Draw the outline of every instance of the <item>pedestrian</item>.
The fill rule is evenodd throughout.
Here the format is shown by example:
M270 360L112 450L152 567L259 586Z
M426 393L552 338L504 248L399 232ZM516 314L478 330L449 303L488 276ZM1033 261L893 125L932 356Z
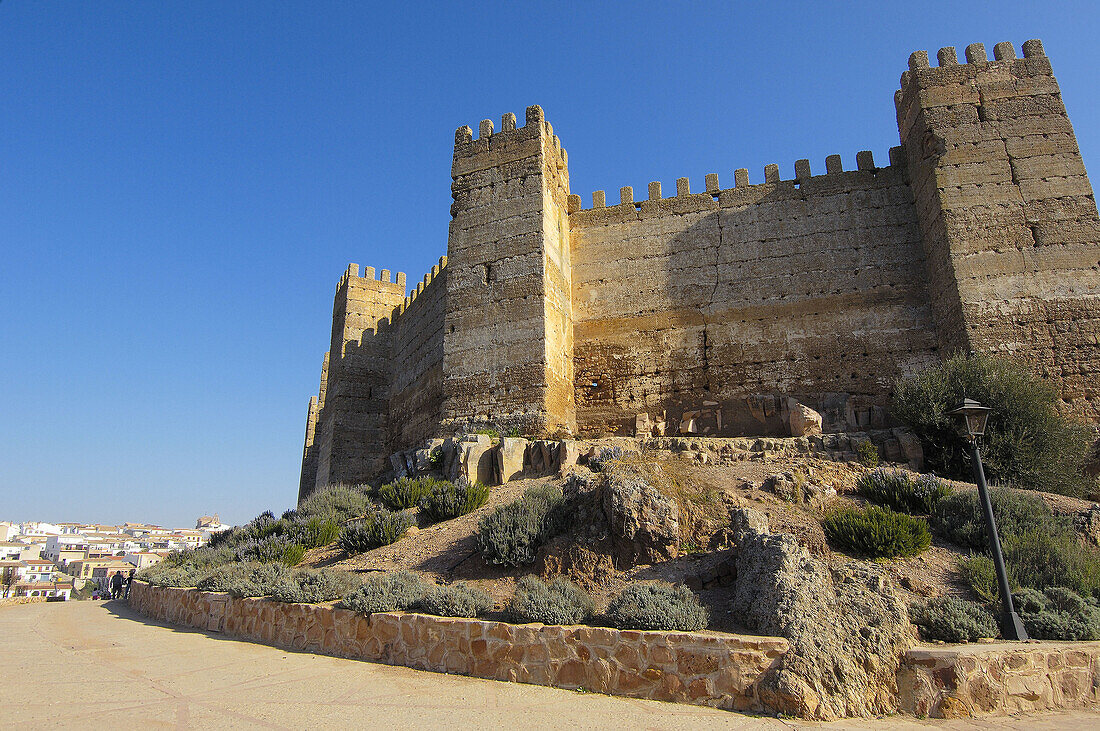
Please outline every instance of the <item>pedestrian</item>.
M121 598L125 581L121 571L116 571L111 578L110 582L110 586L112 598L116 599Z
M131 569L127 578L126 582L125 595L125 599L128 600L130 596L130 593L135 574L136 574L136 569Z

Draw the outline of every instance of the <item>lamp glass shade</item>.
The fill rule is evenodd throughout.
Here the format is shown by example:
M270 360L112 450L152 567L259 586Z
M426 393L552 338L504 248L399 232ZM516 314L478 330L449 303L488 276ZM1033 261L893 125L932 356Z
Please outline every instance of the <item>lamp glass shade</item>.
M984 435L989 413L992 409L983 406L979 403L970 399L965 399L954 409L946 414L960 417L960 431L964 436L977 437Z

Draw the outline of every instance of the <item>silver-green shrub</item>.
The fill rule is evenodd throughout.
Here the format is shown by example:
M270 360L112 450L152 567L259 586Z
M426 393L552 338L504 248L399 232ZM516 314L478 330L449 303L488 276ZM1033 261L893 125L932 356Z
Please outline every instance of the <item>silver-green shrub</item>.
M540 622L544 624L565 625L581 624L590 618L595 610L595 604L590 595L575 584L561 577L556 578L548 584L532 576L526 576L519 581L516 592L507 608L507 613L512 621L521 622Z
M704 629L709 621L708 613L691 590L682 585L676 586L661 582L631 584L611 600L607 612L607 619L612 626L624 629L693 631Z
M401 570L392 573L374 574L368 577L360 587L343 598L343 604L351 610L368 615L377 612L407 611L417 606L432 587L418 575L410 571Z
M484 592L469 584L460 581L448 586L437 586L426 594L421 602L421 607L425 613L439 616L472 618L489 610L492 605L490 597Z
M982 605L953 596L946 596L915 603L910 606L912 622L919 628L923 639L956 643L973 641L983 638L998 637L998 630L994 616Z
M357 588L360 582L359 577L346 571L324 568L317 570L305 569L296 571L280 580L273 586L271 594L276 600L293 603L317 603L337 600L347 595Z
M478 543L484 560L491 565L519 566L533 562L538 548L560 530L562 519L563 495L560 487L554 486L530 487L519 500L499 507L480 519L478 533Z
M341 530L338 542L339 547L349 554L356 554L394 543L416 522L411 511L394 512L383 509L375 509L360 520L344 526Z

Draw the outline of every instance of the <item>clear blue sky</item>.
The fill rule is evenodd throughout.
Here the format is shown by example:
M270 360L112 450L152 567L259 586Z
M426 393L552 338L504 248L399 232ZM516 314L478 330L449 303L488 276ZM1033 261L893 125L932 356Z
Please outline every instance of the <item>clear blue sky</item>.
M143 520L182 525L215 510L232 523L294 504L306 410L328 342L333 288L348 261L406 272L414 284L445 250L450 201L449 170L454 128L541 104L569 154L572 189L589 201L591 192L662 181L668 190L683 175L699 189L706 173L717 172L726 188L740 166L758 183L763 165L776 161L788 178L798 157L823 171L825 155L839 152L850 169L859 150L871 149L880 163L898 139L892 98L910 51L981 42L1044 40L1089 169L1100 175L1100 111L1096 97L1100 3L923 2L813 3L580 3L152 2L0 1L0 372L5 417L0 422L0 519Z

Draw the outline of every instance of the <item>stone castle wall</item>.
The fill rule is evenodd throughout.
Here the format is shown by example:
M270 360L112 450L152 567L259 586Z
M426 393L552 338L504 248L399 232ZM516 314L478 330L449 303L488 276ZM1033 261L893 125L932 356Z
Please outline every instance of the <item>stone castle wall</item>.
M838 158L829 160L829 174L810 176L808 161L799 161L800 178L783 181L769 168L767 182L749 186L746 171L738 171L737 187L719 190L717 176L708 176L710 190L692 195L687 179L679 181L676 197L662 198L660 186L651 186L648 199L636 206L625 188L619 205L602 207L603 192L595 194L596 207L573 213L573 295L578 422L581 430L616 432L641 411L675 420L686 410L720 409L724 427L749 434L753 425L735 406L751 394L781 392L823 413L836 430L860 425L846 423L848 400L865 405L879 403L895 378L934 362L937 356L934 324L928 304L919 226L903 167L875 168L870 153L860 153L864 169L842 173Z
M310 402L300 495L328 482L369 482L388 468L388 455L481 427L541 437L671 434L716 436L791 435L791 413L820 412L826 433L890 428L884 409L894 381L957 351L995 352L1025 359L1059 386L1069 412L1100 422L1100 219L1066 111L1041 43L1028 40L1019 59L1010 44L997 44L992 61L976 43L959 64L954 49L941 49L934 69L923 51L913 54L895 97L901 145L880 168L867 151L856 154L856 170L844 171L836 154L815 175L806 159L795 162L793 179L781 179L777 165L765 166L764 181L751 184L746 170L737 170L733 187L722 188L714 174L693 194L688 179L677 180L675 196L653 182L644 201L623 187L618 205L597 190L588 209L569 189L568 155L539 107L529 107L522 127L513 115L457 131L452 166L452 217L445 260L406 299L403 275L361 276L352 264L336 291L332 340L318 396Z

